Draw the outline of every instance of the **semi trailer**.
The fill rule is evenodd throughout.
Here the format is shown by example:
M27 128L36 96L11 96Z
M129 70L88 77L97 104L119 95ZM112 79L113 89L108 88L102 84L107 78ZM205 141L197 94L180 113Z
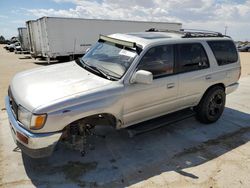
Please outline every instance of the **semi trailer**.
M66 56L73 60L75 57L83 55L90 46L95 43L101 33L102 34L106 35L114 33L142 32L151 28L155 28L166 29L175 31L179 31L183 25L181 23L163 22L130 21L122 20L111 20L93 19L71 18L47 17L43 17L33 21L28 21L27 26L29 34L31 46L31 53L34 58L40 56L47 59L49 64L51 58L56 59Z
M19 40L21 44L21 50L24 52L28 52L30 49L29 39L28 35L27 28L23 27L19 27L21 28L18 28L18 32Z

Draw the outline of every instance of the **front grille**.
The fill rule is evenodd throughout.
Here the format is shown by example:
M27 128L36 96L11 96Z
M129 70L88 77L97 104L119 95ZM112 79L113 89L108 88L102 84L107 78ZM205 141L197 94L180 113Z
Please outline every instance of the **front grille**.
M18 106L14 99L11 91L9 87L8 92L8 94L10 102L11 107L13 111L14 116L17 118L18 110Z

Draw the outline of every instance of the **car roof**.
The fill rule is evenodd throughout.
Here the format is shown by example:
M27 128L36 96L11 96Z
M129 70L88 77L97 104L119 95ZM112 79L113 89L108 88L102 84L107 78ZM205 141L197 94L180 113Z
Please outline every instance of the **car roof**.
M181 38L181 35L179 34L168 33L160 32L135 32L133 33L126 33L124 34L118 33L110 35L109 36L113 38L114 38L131 42L134 42L142 46L143 47L147 46L147 45L168 39L179 38Z
M198 40L202 41L206 40L231 40L230 38L225 36L219 37L197 37L183 38L183 34L179 32L135 32L131 33L127 33L123 34L119 33L109 35L109 37L115 38L121 40L132 42L134 42L137 44L142 46L143 48L149 45L165 42L176 41L190 41L190 39L197 41Z

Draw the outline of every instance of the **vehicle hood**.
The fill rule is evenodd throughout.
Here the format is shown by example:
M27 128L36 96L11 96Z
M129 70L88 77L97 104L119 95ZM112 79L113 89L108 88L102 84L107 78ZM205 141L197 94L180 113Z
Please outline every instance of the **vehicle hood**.
M10 86L12 94L17 104L19 104L31 111L32 111L42 105L47 105L51 103L56 100L82 93L96 89L112 83L112 81L105 79L94 74L89 72L83 68L78 65L74 62L71 62L55 65L48 66L44 68L34 69L19 73L15 75L12 81Z

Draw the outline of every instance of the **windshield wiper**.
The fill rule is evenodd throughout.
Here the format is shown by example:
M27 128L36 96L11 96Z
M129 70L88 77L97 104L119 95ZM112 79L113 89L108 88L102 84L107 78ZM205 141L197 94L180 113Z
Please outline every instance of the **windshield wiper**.
M108 72L109 71L106 71L96 66L92 66L90 67L94 69L107 78L107 79L116 81L120 79L119 78L115 76L110 75Z
M110 80L117 80L119 79L115 77L110 75L105 71L104 71L101 69L95 66L90 65L82 60L83 59L79 59L83 67L86 68L90 69L95 72L102 76L103 77L104 77Z

